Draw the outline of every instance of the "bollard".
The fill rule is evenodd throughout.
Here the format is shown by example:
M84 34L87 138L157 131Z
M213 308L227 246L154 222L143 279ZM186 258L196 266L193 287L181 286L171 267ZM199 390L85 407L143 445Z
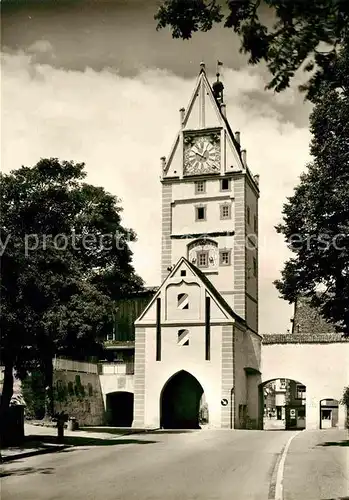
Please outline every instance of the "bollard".
M64 422L60 421L58 421L57 424L57 429L58 431L57 436L57 440L59 443L63 443L64 439Z
M66 414L62 411L62 412L56 414L54 418L57 423L57 442L59 443L63 443L64 439L64 429L65 423L68 419L68 415Z

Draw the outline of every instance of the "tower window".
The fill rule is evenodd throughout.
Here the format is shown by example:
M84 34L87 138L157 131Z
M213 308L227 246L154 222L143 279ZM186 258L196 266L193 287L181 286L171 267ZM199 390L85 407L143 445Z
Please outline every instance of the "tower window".
M188 294L184 293L180 293L177 297L177 308L180 309L189 309L189 303Z
M257 233L258 227L258 222L256 214L254 217L254 232Z
M294 399L305 399L306 395L306 386L298 384L296 386L296 398Z
M200 268L207 268L208 266L208 251L199 251L201 252L197 252L197 266Z
M220 219L230 219L231 217L231 206L227 204L225 204L220 206Z
M223 191L230 191L230 179L225 178L220 180L220 190Z
M189 346L189 330L186 329L182 329L178 331L178 339L177 344L183 346Z
M219 255L219 262L220 266L229 266L231 262L231 254L230 250L220 250Z
M199 194L207 192L206 191L206 182L204 181L199 181L195 182L195 194Z
M206 220L206 207L200 206L202 207L195 207L196 213L196 221L199 221Z
M186 270L181 270L180 272L180 276L186 276Z
M247 207L246 212L247 224L250 224L250 207Z

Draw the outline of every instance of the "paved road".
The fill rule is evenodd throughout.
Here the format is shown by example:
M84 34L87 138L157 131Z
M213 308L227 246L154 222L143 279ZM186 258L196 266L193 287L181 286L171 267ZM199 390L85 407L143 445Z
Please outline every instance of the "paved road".
M284 472L284 500L349 500L349 438L348 431L331 429L320 431L303 431L294 438L287 454Z
M294 433L283 431L268 432L258 431L206 431L182 432L166 432L121 437L103 446L92 446L70 449L54 454L33 457L8 463L3 467L5 476L2 480L2 500L136 500L266 500L274 498L275 465L285 444ZM297 444L294 457L297 463L297 455L302 449L302 432L291 442ZM300 499L305 500L336 497L318 497L301 494L301 496L285 496L286 500ZM295 467L286 461L285 472L292 476ZM289 485L285 480L285 493L292 492L293 480L289 491Z

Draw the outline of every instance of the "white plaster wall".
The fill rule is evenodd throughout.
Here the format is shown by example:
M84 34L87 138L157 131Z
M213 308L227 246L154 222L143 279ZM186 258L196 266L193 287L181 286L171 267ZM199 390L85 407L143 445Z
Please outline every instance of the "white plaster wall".
M165 300L164 311L166 320L181 320L182 322L186 320L200 320L202 316L203 312L201 311L204 300L203 295L205 290L196 283L190 283L190 277L188 278L188 283L169 283L165 291ZM177 306L177 298L179 293L187 293L189 302L188 305L188 309L179 309Z
M221 337L221 326L211 326L211 361L205 361L205 326L189 326L190 335L189 346L178 346L177 341L177 330L186 326L163 327L161 332L162 344L162 352L161 361L155 361L156 347L156 341L155 328L146 328L145 369L145 427L160 426L160 398L162 389L168 380L176 373L181 370L185 370L197 378L204 390L209 409L210 425L220 427L221 415Z
M248 416L252 427L256 428L258 424L258 407L259 409L258 388L262 378L259 373L261 358L261 338L257 335L249 331L243 331L235 327L234 361L235 367L235 385L234 389L235 399L235 426L239 428L239 418L238 413L240 404L247 404L248 408ZM257 373L246 373L245 368L255 369Z
M349 385L349 343L342 343L320 344L291 344L263 345L262 352L262 378L263 382L276 378L286 378L300 382L306 386L306 423L307 429L314 429L319 428L320 414L320 400L326 398L341 399L344 387ZM344 407L340 405L339 414L339 426L344 427Z
M106 409L106 398L107 394L114 392L129 392L134 393L134 375L109 374L100 374L99 377L103 398L104 406Z
M232 231L234 227L233 212L233 203L231 202L232 219L220 220L220 209L219 204L230 201L227 195L224 200L207 199L189 200L187 202L177 203L172 207L172 234L182 234L201 233L203 234L212 231ZM196 220L196 211L195 207L202 205L206 207L206 220Z
M246 353L245 332L236 327L234 329L234 376L235 380L234 387L235 416L235 428L240 428L239 415L239 405L247 404L247 379L246 374L244 369L246 365Z
M218 176L213 179L206 179L206 192L195 194L195 180L188 181L184 180L180 182L174 182L172 186L173 201L178 200L196 199L199 200L203 198L217 196L223 196L228 199L232 195L232 191L220 191L220 177Z

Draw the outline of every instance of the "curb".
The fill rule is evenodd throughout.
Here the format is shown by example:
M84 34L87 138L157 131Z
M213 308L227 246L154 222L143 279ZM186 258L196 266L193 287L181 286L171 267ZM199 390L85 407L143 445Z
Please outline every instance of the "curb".
M37 455L39 455L51 453L63 450L64 449L69 448L73 445L67 445L61 444L63 445L54 445L48 448L43 448L36 450L29 451L27 452L19 453L7 456L2 455L2 463L9 462L14 460L18 460L18 459L31 457Z
M145 434L150 433L161 430L160 426L159 428L145 429L141 429L134 432L130 431L126 434L124 435L130 435L135 434L133 435L141 434Z
M7 456L1 455L1 463L9 462L15 460L23 458L28 458L33 456L51 453L57 452L67 448L71 448L75 446L70 444L69 445L61 444L59 445L53 445L49 447L15 454ZM152 432L160 430L160 428L156 428L154 429L148 429L140 430L135 432L129 431L124 434L116 436L111 438L116 440L121 439L126 436L130 436L135 435L152 433ZM89 437L88 435L83 437Z

